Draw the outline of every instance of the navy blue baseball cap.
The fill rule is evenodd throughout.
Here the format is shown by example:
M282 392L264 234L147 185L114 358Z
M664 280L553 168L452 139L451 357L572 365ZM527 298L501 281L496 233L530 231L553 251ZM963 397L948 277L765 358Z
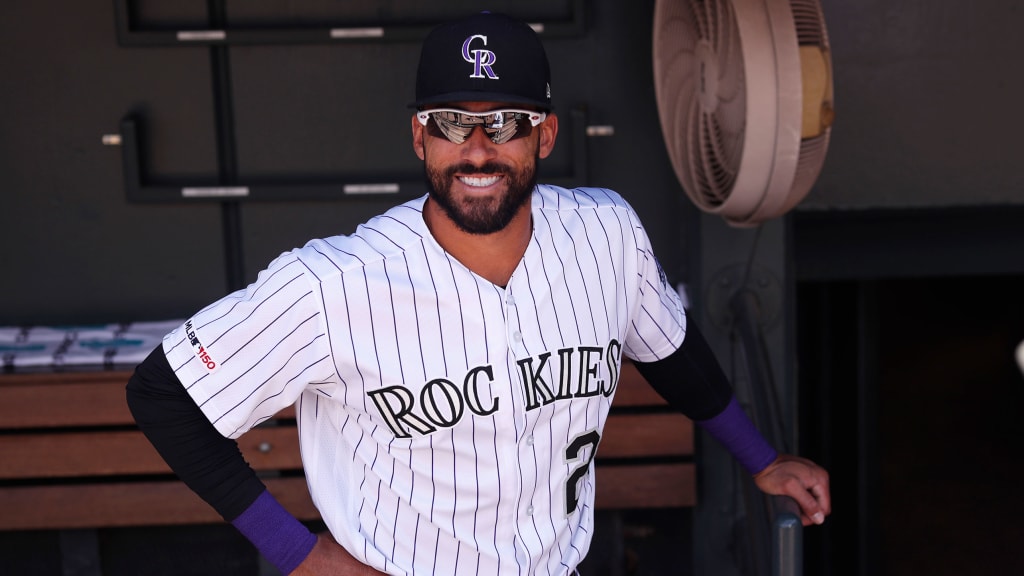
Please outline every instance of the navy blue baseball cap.
M409 107L420 108L430 105L466 101L489 101L531 106L546 110L551 110L550 69L545 50L537 33L527 24L503 14L483 12L463 19L441 24L428 34L422 45L416 81L416 99Z

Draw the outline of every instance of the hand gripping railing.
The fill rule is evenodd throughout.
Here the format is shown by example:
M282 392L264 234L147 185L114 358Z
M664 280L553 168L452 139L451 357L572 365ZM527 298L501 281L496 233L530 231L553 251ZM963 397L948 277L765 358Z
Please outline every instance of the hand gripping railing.
M744 498L748 514L748 533L752 554L753 575L768 575L765 567L771 566L771 576L803 576L803 533L798 504L791 498L784 496L767 496L760 491L749 476L744 475ZM785 452L791 452L785 426L780 415L778 393L772 375L760 327L760 305L756 293L747 289L740 289L729 299L735 332L740 342L740 349L745 361L739 364L746 367L748 378L739 380L746 383L746 391L737 386L737 394L747 396L739 400L749 402L752 410L751 418L772 445Z

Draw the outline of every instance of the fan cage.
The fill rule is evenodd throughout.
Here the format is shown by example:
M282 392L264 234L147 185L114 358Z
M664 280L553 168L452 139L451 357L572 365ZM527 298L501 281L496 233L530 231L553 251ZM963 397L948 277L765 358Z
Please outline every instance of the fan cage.
M697 150L703 147L702 153L691 156L691 173L694 177L697 188L694 192L700 196L702 203L714 208L725 202L736 178L736 172L726 163L720 160L728 155L720 148L724 137L717 117L713 114L701 114L701 130L691 132L692 141L689 149Z
M790 0L790 5L799 45L811 45L828 47L828 41L824 18L820 5L816 0Z
M730 225L740 227L753 226L791 210L802 200L819 176L829 144L832 118L831 62L824 16L818 0L789 0L765 6L771 17L789 27L779 36L773 36L788 52L790 46L801 51L811 49L816 61L823 61L809 77L799 71L808 61L800 61L794 78L791 66L778 79L780 89L807 86L812 91L793 101L793 91L777 94L780 115L784 110L790 120L778 120L773 141L765 140L764 124L759 120L760 131L753 129L750 122L764 117L764 106L759 113L750 108L739 126L722 124L721 111L701 104L697 96L684 100L674 93L686 81L675 78L676 71L668 67L679 50L695 54L694 42L706 42L717 49L737 46L725 38L737 33L737 10L742 7L744 15L758 17L754 3L767 0L672 1L657 0L655 26L655 76L663 133L673 166L686 194L703 211L720 214ZM817 112L812 123L803 124L814 129L806 133L797 132L797 141L787 135L795 112L799 112L801 104ZM659 37L672 38L679 33L681 21L692 31L664 55L659 52ZM748 100L743 91L763 88L764 81L748 83L745 74L740 74L741 99ZM765 62L746 62L746 72L762 70ZM752 150L763 155L760 159L748 155ZM761 142L772 147L774 153L761 148ZM756 174L766 174L766 181L761 183ZM807 77L819 81L808 84ZM757 166L747 166L750 159Z
M826 130L822 135L816 137L803 139L800 145L800 155L798 160L790 198L782 208L780 215L791 209L802 200L819 176L827 151L830 139L830 132Z

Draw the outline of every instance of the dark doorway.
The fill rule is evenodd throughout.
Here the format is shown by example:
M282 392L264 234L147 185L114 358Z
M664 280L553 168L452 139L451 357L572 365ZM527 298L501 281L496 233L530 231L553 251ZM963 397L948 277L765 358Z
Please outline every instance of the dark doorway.
M1018 485L1024 474L1024 376L1014 360L1014 350L1024 338L1024 276L974 276L807 282L798 286L798 332L802 451L826 464L832 473L835 509L832 520L825 529L807 531L808 574L906 576L995 575L1024 573L1024 527L1018 519L1024 514L1024 497Z

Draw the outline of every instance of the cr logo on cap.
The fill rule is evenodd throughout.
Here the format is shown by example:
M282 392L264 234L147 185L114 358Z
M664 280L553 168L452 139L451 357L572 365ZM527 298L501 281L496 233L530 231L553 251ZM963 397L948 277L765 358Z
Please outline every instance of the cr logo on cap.
M474 69L469 78L484 78L484 73L490 79L499 79L492 67L496 60L494 52L484 49L478 49L470 50L470 46L474 40L479 39L483 40L483 45L487 46L487 37L482 35L474 35L467 38L464 42L462 48L462 56L465 61L474 64Z

